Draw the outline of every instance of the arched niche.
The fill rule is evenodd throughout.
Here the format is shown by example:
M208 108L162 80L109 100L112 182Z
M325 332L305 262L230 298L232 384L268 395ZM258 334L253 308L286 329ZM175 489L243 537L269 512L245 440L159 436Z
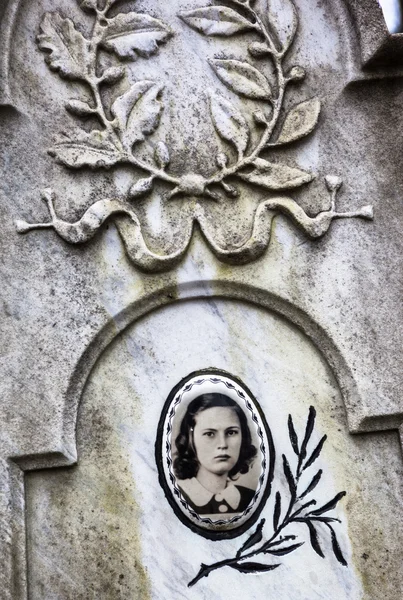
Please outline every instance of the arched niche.
M396 433L350 436L345 407L354 403L355 384L341 356L324 331L301 311L256 289L211 284L201 289L199 284L167 289L143 303L129 308L104 329L79 363L67 398L65 440L71 456L78 456L78 464L66 469L40 471L26 475L28 577L31 600L44 596L84 599L89 592L107 599L116 597L167 598L203 598L207 588L210 598L243 598L246 590L257 597L271 588L279 598L304 598L312 594L325 599L329 585L340 598L372 598L378 585L372 561L386 560L399 563L386 541L395 535L395 525L386 515L399 512L399 474L403 467ZM326 532L319 532L327 560L317 557L308 544L288 558L276 572L257 576L233 575L234 587L228 590L228 570L218 572L188 591L186 586L202 562L219 561L237 550L245 537L215 542L199 537L176 518L159 484L154 449L159 417L168 392L188 373L208 367L222 369L242 379L259 401L272 431L278 458L283 452L293 460L287 429L287 415L292 413L298 434L302 437L310 404L318 409L313 445L326 433L328 440L317 467L323 469L323 487L318 489L318 502L327 500L341 490L348 493L337 513L342 522L337 533L348 563L348 568L336 562ZM281 460L277 459L273 489L261 516L271 523L275 490L287 498L287 487L281 472ZM392 600L399 584L391 575L383 596ZM382 489L395 476L393 493L384 498ZM373 523L384 523L383 532ZM304 536L298 529L291 533Z

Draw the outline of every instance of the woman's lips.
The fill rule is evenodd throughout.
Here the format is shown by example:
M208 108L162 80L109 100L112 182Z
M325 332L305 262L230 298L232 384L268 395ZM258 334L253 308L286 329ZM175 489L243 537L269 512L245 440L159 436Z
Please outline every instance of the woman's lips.
M217 460L228 460L230 457L231 456L226 454L224 455L219 455L215 457L213 457Z

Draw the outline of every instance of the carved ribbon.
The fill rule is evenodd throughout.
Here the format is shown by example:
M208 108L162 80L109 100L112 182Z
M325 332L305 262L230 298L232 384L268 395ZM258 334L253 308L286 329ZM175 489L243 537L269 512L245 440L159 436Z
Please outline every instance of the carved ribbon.
M52 190L44 190L43 199L47 204L52 220L47 223L30 224L24 221L17 221L16 225L18 233L26 233L35 229L53 228L65 241L71 244L81 244L89 241L109 218L114 217L114 222L123 241L127 255L133 264L143 271L153 273L169 270L179 263L188 249L193 234L194 224L198 224L206 241L218 259L229 264L245 264L262 256L270 244L272 219L279 213L287 215L311 239L320 238L327 232L333 219L359 217L372 220L372 207L366 206L355 212L340 213L336 211L335 204L337 189L331 189L331 208L310 218L301 207L290 197L275 197L261 202L256 210L251 236L240 246L232 248L219 246L209 232L208 223L204 211L200 205L196 207L193 221L188 225L182 246L171 254L159 255L150 250L145 242L138 217L128 204L119 200L111 199L100 200L93 204L76 223L70 223L57 217L53 204L54 196Z

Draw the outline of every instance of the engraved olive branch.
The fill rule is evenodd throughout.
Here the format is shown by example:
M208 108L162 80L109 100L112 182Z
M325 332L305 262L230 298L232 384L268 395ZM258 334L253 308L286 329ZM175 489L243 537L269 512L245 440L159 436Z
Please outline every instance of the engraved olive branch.
M190 581L188 587L192 586L215 570L228 566L243 574L259 573L271 571L279 567L281 563L271 564L249 561L256 556L269 555L276 557L284 556L293 552L306 542L298 542L288 545L283 545L298 539L295 535L280 535L288 526L294 523L303 523L308 527L312 549L322 558L326 558L320 545L316 527L320 524L326 525L330 532L333 551L336 558L343 566L348 566L340 546L332 523L340 523L340 519L322 515L334 509L342 498L347 494L343 491L337 494L333 499L316 509L307 511L307 509L317 504L316 499L301 503L316 487L320 481L323 473L321 469L317 472L301 494L298 489L301 477L305 470L309 469L319 457L327 437L323 436L308 458L307 450L314 428L316 413L315 409L311 405L302 443L300 447L291 415L289 415L288 424L289 435L292 447L298 458L298 463L294 474L288 460L283 453L283 472L290 491L290 498L285 515L281 519L282 507L282 500L280 492L276 493L273 517L273 534L269 539L259 546L263 539L263 530L266 520L262 519L254 532L246 541L233 558L223 560L210 565L203 564L195 578Z

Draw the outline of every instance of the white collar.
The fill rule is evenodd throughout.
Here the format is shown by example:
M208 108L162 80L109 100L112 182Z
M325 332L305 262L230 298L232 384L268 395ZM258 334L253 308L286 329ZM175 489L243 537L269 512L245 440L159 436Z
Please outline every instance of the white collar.
M215 494L208 490L194 477L193 478L179 481L180 487L190 499L194 505L201 507L209 503L213 497L218 502L225 500L233 510L237 509L240 503L241 495L237 487L232 482L228 482L226 488L221 492Z

